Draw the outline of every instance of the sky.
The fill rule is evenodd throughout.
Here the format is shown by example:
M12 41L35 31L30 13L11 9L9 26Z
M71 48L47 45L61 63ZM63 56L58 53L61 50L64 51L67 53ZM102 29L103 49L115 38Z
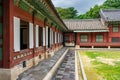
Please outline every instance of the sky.
M97 4L99 5L103 4L103 2L107 1L105 0L52 0L53 3L55 7L63 7L61 8L73 7L77 10L79 14L83 14L88 11L91 7L95 7L93 6Z

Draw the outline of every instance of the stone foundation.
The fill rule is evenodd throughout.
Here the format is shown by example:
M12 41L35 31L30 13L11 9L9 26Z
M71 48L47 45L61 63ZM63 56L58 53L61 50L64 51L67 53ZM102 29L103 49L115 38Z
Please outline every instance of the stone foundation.
M32 59L27 60L27 59L19 64L10 69L0 69L0 80L16 80L20 74L27 70L28 69L36 65L42 60L46 58L54 56L55 51L56 51L62 48L64 46L60 46L55 49L50 51L45 52L47 53L46 54L42 54ZM23 65L24 63L25 61L25 65Z
M0 80L12 80L11 75L11 70L9 69L0 69ZM15 80L14 78L13 80Z
M80 49L80 46L78 45L75 46L76 49Z
M108 46L108 49L112 48L110 47L112 46Z
M94 49L94 46L92 46L92 49Z
M42 56L38 56L34 58L29 60L25 60L26 64L26 67L23 66L23 62L22 62L19 64L10 69L0 69L0 80L16 80L20 74L24 72L26 70L36 65L42 60L44 59L44 54L40 55Z
M54 55L53 52L46 52L46 59Z
M44 59L45 59L45 54L42 54L34 58L34 65L36 65L41 61Z
M46 51L46 58L54 56L54 53L63 47L62 45L58 47L53 50L50 50Z

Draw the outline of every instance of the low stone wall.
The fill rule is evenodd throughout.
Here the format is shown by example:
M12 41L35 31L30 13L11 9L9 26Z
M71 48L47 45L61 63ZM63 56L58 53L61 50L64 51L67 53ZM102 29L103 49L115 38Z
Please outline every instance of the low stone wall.
M64 53L56 63L53 67L44 78L43 80L51 80L51 79L55 73L59 66L63 60L68 51L68 48Z
M65 56L63 57L61 57L56 64L47 75L44 79L44 80L71 80L75 80L75 54L74 50L68 48L64 54L61 56ZM56 67L56 66L59 61L60 61L60 63L58 67ZM51 75L52 77L52 79L51 79ZM54 76L52 76L53 75L54 73Z
M79 71L78 67L78 65L77 62L78 62L76 50L75 52L75 80L79 80L79 74L78 69Z

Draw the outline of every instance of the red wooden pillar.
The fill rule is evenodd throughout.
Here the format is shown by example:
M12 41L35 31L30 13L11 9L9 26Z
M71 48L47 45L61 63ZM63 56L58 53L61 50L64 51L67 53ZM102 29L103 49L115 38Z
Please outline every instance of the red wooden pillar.
M91 33L88 33L88 41L90 44L91 40Z
M107 36L106 38L107 34L105 33L103 33L104 38L103 36L103 42L106 43L107 41Z
M71 43L72 39L72 33L69 33L69 43Z
M92 31L90 34L91 36L90 35L91 39L90 43L92 43L93 37Z
M35 57L35 53L36 45L36 29L35 20L35 16L36 12L34 11L32 15L32 19L33 27L33 44L34 42L33 47L33 59ZM35 63L34 62L34 64L35 64Z
M92 33L92 42L95 43L96 41L96 33Z
M57 27L56 29L56 49L57 47L57 43L58 45L57 38L58 38L57 33L58 35Z
M77 33L77 39L76 37L77 41L77 45L79 45L80 41L80 33Z
M55 38L54 41L54 47L56 50L56 28L53 30L55 30L54 33L55 34L54 37Z
M70 43L74 42L73 41L74 36L72 32L71 34L71 38Z
M106 35L107 39L107 44L109 41L109 32L107 32L107 37Z
M13 19L14 13L13 15L14 9L13 8L14 4L14 0L4 0L3 3L3 68L9 68L13 66L12 64L13 62L13 47L14 43L13 40L14 42L13 36L14 38L13 33L14 35L13 31L14 33L13 23Z

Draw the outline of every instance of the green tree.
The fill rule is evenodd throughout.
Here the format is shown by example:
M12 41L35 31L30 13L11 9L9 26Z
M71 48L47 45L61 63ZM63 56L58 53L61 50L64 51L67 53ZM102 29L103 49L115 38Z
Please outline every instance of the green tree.
M74 7L64 8L58 7L56 8L59 14L62 19L72 19L76 17L77 15L77 10L74 9Z
M92 19L97 18L99 18L99 13L100 9L120 9L120 0L106 0L103 4L103 5L98 6L100 5L96 5L92 8L89 8L91 9L84 14L81 14L77 16L77 10L74 9L74 7L65 8L57 7L57 10L62 19L72 19L76 18L81 19L89 19L94 18Z
M98 18L99 16L99 12L101 8L101 6L96 5L92 8L90 8L90 10L84 14L78 16L77 18L82 19L87 19L94 18Z
M81 14L76 18L80 19L84 19L95 18L99 18L99 13L100 9L120 9L120 0L107 0L102 4L104 5L97 6L99 5L95 5L92 9L91 7L90 10L84 14Z
M107 0L107 2L106 0L102 6L105 8L115 8L120 9L120 0Z

